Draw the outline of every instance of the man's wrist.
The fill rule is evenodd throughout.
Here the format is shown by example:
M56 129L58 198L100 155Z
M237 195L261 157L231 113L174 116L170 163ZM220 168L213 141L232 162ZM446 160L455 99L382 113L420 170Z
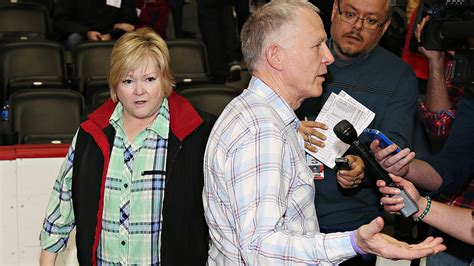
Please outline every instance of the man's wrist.
M356 253L362 255L367 255L368 253L362 250L358 245L356 239L357 230L355 230L351 232L350 237L351 244Z

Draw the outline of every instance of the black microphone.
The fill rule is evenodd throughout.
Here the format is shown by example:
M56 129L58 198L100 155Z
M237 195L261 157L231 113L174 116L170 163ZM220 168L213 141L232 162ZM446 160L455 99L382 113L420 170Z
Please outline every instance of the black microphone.
M400 194L396 195L404 198L404 207L400 211L405 218L409 217L414 214L418 212L418 207L414 200L400 187L397 186L392 180L388 174L380 165L375 159L373 155L369 151L360 141L357 136L357 133L352 124L346 120L342 120L337 124L335 125L333 130L337 137L345 143L350 145L363 160L367 166L371 168L375 174L378 179L384 180L386 184L391 187L396 187L401 190Z

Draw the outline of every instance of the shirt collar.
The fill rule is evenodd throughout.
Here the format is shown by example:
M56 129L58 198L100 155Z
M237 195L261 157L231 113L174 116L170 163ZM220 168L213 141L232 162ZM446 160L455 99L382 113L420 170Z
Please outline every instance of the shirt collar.
M169 112L168 101L166 97L165 97L162 102L157 116L151 125L145 130L150 130L155 132L160 138L164 139L168 139L169 131L169 118L170 120ZM109 120L110 124L114 127L116 131L120 128L124 132L123 122L122 115L123 110L123 106L119 101L117 105Z
M256 77L252 77L249 84L248 89L252 92L264 98L280 117L285 125L286 126L291 125L295 130L299 128L300 122L293 110L284 100L284 99L266 84L261 80Z

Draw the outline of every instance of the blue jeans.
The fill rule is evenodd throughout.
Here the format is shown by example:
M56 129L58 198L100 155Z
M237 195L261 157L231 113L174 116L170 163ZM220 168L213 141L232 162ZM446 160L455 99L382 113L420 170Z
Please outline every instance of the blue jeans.
M443 244L447 245L447 250L443 252L430 256L426 258L426 266L465 266L474 265L474 250L473 246L451 237L435 229L430 228L432 229L429 235L437 236L441 236L444 240Z
M65 49L69 51L73 51L76 46L86 41L86 38L82 35L78 33L71 33L64 41L64 45Z
M447 252L443 252L430 256L426 258L426 265L429 266L467 266L474 265L474 261L473 259L470 263L457 257Z

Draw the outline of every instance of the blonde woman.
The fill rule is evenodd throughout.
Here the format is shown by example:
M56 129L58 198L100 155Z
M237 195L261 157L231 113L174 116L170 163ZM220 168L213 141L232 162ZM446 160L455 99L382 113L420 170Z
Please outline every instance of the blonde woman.
M78 252L78 260L81 265L111 264L194 265L204 264L207 258L208 230L204 219L201 195L203 184L203 154L214 119L209 115L199 112L187 101L172 91L174 80L169 64L169 55L166 43L151 29L140 29L134 32L128 32L116 42L110 60L109 85L112 98L89 116L87 121L81 124L60 171L52 192L40 238L42 248L41 265L53 265L57 254L64 249L70 231L76 226L76 241Z

